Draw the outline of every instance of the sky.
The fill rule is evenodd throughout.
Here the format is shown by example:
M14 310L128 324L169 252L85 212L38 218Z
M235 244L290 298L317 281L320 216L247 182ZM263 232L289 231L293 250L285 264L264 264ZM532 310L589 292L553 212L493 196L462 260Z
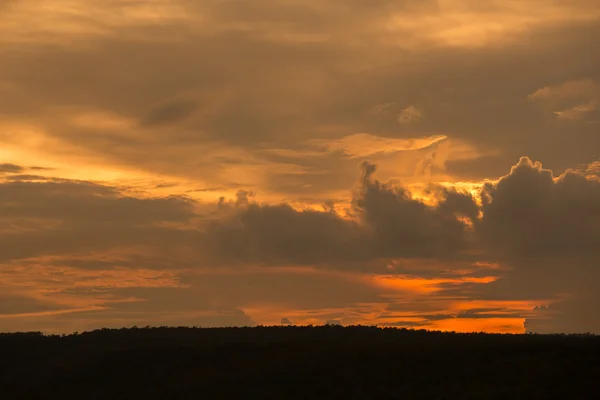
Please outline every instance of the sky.
M600 7L597 0L147 0L0 0L0 331L74 332L109 327L160 325L215 326L343 323L457 331L600 333Z

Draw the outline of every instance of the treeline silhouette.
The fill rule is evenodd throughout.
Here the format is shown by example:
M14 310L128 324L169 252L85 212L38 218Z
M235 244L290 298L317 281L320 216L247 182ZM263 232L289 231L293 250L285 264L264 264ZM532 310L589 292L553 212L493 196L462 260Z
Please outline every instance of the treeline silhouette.
M471 334L360 326L298 326L264 327L249 328L151 328L105 329L68 335L44 335L39 332L0 334L0 398L11 399L257 399L421 399L591 399L600 387L600 337L592 335L519 335L475 333Z

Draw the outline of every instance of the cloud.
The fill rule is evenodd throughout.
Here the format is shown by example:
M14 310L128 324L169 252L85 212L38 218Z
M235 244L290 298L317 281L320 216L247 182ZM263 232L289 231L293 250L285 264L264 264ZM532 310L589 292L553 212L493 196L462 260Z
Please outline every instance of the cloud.
M375 165L365 163L357 189L353 209L349 215L341 214L332 207L322 210L298 210L287 204L260 204L251 191L239 190L236 199L223 199L209 206L181 197L156 198L145 193L125 194L124 189L105 184L56 178L30 177L0 183L1 256L0 261L8 284L18 288L37 288L43 311L21 313L13 326L28 326L30 318L38 318L43 326L53 325L45 316L61 314L60 322L51 329L57 329L139 324L247 324L250 320L243 316L226 314L231 310L250 310L252 316L276 323L273 316L286 312L297 321L312 323L326 315L343 314L353 322L370 317L370 306L363 310L361 304L386 304L384 293L412 293L409 287L385 288L362 276L361 272L390 273L388 258L449 260L460 256L461 246L438 252L440 243L449 239L434 234L439 224L460 227L457 215L474 215L468 206L469 196L449 189L434 188L432 194L438 205L427 205L410 197L410 192L396 184L384 184L374 179ZM413 234L425 241L415 251ZM380 212L389 213L392 224L379 217ZM307 310L322 310L319 315L306 315ZM399 270L407 266L399 264L392 268ZM448 245L453 246L458 240L453 238ZM268 311L274 304L281 308Z
M123 195L117 188L88 182L61 180L39 181L15 180L0 182L0 220L5 225L1 232L0 259L5 261L46 255L76 253L84 251L98 251L123 246L154 246L158 249L164 244L170 243L176 246L176 242L163 240L167 237L183 239L188 233L177 228L167 228L168 224L180 224L184 226L196 217L192 203L183 198L142 199Z
M0 164L0 173L20 173L25 169L22 167L14 164L6 163L2 163L4 164Z
M27 167L11 163L0 163L0 174L5 175L0 179L9 180L20 180L29 175L23 174L28 171L44 171L49 170L48 168L35 166ZM30 175L33 177L38 177L35 175ZM43 177L39 177L43 179L48 179Z
M58 311L65 308L55 304L50 304L30 296L12 293L4 291L6 288L2 288L4 292L0 297L0 318L7 316L17 316L21 314L33 314L54 311Z
M586 104L576 105L571 108L561 111L555 111L554 114L560 119L573 120L577 120L582 118L586 114L590 112L594 111L598 109L598 105L596 101L591 101Z
M580 80L572 80L561 83L563 84L546 86L537 90L528 96L530 100L546 100L559 99L557 100L585 97L594 97L598 92L598 88L596 83L590 79L584 79Z
M379 154L418 150L426 148L446 139L447 137L443 135L435 135L427 137L408 139L403 139L385 138L363 133L351 135L335 141L317 140L313 140L311 144L324 148L330 151L340 151L352 158L361 157L367 157Z
M512 43L524 33L546 25L575 23L585 21L592 21L598 18L598 12L592 10L592 5L588 0L576 1L570 4L562 1L558 2L544 0L536 3L537 13L531 14L531 4L514 1L493 1L482 7L476 2L468 1L424 2L422 6L407 7L407 12L393 13L389 24L390 30L405 29L409 30L423 42L462 48L479 48L503 44ZM402 3L414 5L411 1Z
M598 103L600 100L600 85L591 79L583 79L579 80L570 80L558 85L553 85L544 87L537 90L528 96L529 99L543 104L550 109L554 109L553 113L558 119L565 120L580 120L598 109Z
M381 256L399 257L403 256L422 257L452 257L459 254L468 247L468 235L466 225L456 217L464 212L470 213L469 207L461 206L455 210L449 210L452 206L464 202L475 202L470 194L445 191L438 191L439 198L437 206L429 207L419 200L413 199L410 192L404 188L382 183L371 178L376 169L373 164L363 163L363 173L358 193L353 202L355 209L359 214L361 219L370 229L377 254ZM458 198L462 200L453 201Z
M522 317L522 313L503 308L472 308L474 309L463 310L459 312L454 316L457 318L518 318Z
M600 233L599 227L595 222L600 215L600 182L596 179L591 179L576 171L570 170L555 178L550 170L544 169L539 162L533 162L524 156L511 170L510 174L500 179L496 185L488 184L483 189L483 217L478 226L482 239L505 257L567 257L591 259L596 258L593 241Z
M37 1L18 4L3 13L0 37L8 55L0 67L5 94L0 101L4 120L35 126L40 136L34 139L32 131L20 131L19 151L31 159L48 158L79 167L95 162L113 170L127 168L145 172L197 180L208 187L227 186L227 182L267 187L283 197L290 188L272 183L268 172L290 167L265 161L263 148L297 149L311 139L333 142L367 132L373 140L411 140L443 134L452 140L462 141L478 151L498 150L504 164L523 154L535 154L553 168L579 163L578 155L597 144L591 127L578 127L580 141L572 141L561 126L548 128L538 114L530 111L526 96L543 87L559 85L561 80L598 79L598 58L587 38L597 29L595 8L589 2L540 2L533 14L526 5L502 2L486 10L471 2L448 2L441 6L433 2L382 2L381 8L371 9L359 3L328 5L318 2L282 4L270 1L233 10L226 2L208 1L196 5L183 1L157 1L152 6L111 1L92 4L61 0L50 7ZM337 172L333 179L322 178L316 173L298 177L299 186L312 185L313 194L319 189L318 180L334 181L338 176L353 177L353 163L341 165L335 157L320 162L308 157L293 160L296 170L314 169ZM473 162L469 178L480 179L499 173L499 167L490 168L486 159ZM403 108L412 115L425 110L427 117L414 124L398 124L397 117ZM239 159L237 167L220 162L213 154L224 154ZM381 104L402 105L375 116L368 111ZM84 127L72 124L83 117L72 105L89 108ZM495 44L484 49L471 45L474 39ZM582 102L549 110L550 114L588 103ZM540 151L538 144L541 138L552 141ZM49 45L46 52L37 51L40 43ZM281 15L289 15L286 25L281 25ZM407 144L399 142L394 144L400 150ZM164 123L145 125L155 119Z
M597 161L590 164L585 167L585 173L586 173L588 177L596 177L600 178L600 161Z
M275 304L297 310L328 309L352 314L361 303L385 304L382 290L399 290L410 293L410 286L382 286L359 277L364 273L393 274L408 273L439 277L448 268L451 277L465 276L467 280L453 283L454 295L485 299L548 299L558 311L545 323L594 327L591 314L575 311L586 304L600 304L593 294L598 258L593 239L599 235L596 222L600 213L600 181L572 169L558 176L525 156L502 179L482 186L481 207L470 193L433 185L428 190L429 201L415 199L409 190L392 181L385 183L375 179L376 165L364 162L347 216L333 209L301 211L286 204L264 204L257 201L253 192L240 190L234 200L221 199L211 213L199 214L200 204L185 198L137 198L125 195L115 187L71 180L7 181L0 184L0 217L10 229L2 230L2 262L11 268L44 266L49 273L55 269L74 271L80 286L86 280L77 271L139 270L174 271L178 282L174 287L136 288L128 286L110 289L99 287L88 294L66 291L60 295L80 299L77 307L51 297L40 304L40 312L76 313L90 324L130 319L149 324L148 312L159 313L154 321L194 321L205 323L250 323L221 310L240 310L249 306L254 315L274 316L266 304ZM473 307L454 312L427 313L420 305L418 314L381 318L387 323L419 317L424 324L450 319L524 319L527 314L509 307ZM468 280L476 272L475 260L497 262L506 268L496 271L501 279ZM451 288L435 282L425 293L435 296L451 295ZM571 293L573 300L561 300L560 293ZM177 319L167 314L176 311L182 314ZM484 275L495 274L490 266ZM267 268L252 272L248 267ZM295 272L285 267L304 268ZM27 314L28 309L13 311Z
M106 251L112 248L126 249L141 246L158 259L180 248L187 248L186 254L205 254L200 264L263 263L274 265L321 265L336 268L358 266L392 257L448 259L457 257L468 248L468 229L461 218L473 219L475 203L470 194L435 187L431 193L438 203L434 207L412 197L409 190L396 184L384 184L373 178L375 166L365 162L354 198L350 216L343 216L332 208L325 210L297 210L287 203L265 204L257 202L252 191L239 190L234 201L221 200L212 215L200 215L201 204L183 197L135 197L111 186L88 182L28 176L23 176L0 183L0 217L10 229L2 231L2 259L6 261L44 256L77 254L83 251Z
M233 215L210 224L206 236L210 249L214 249L222 260L273 264L310 265L314 263L326 264L343 260L363 259L361 247L352 246L361 243L361 237L365 234L356 222L343 219L334 213L310 210L298 211L286 204L274 205L263 205L252 203L241 209L235 211Z
M142 121L142 125L148 127L173 123L177 122L191 115L196 110L197 106L196 102L183 100L176 102L170 103L154 108Z
M398 117L398 122L401 124L407 124L414 123L421 119L423 117L423 113L413 106L410 106L402 110Z
M412 197L410 191L398 185L384 184L374 179L375 165L362 163L362 173L352 205L353 218L344 218L334 211L296 210L287 204L265 205L250 201L242 191L235 205L226 205L233 213L209 224L206 233L208 248L217 252L218 258L230 262L302 265L344 265L348 268L355 264L361 265L372 260L397 257L450 259L459 256L469 247L467 227L458 216L469 218L474 216L474 201L470 194L447 190L437 190L439 204L433 208Z
M598 331L592 312L600 303L596 294L596 286L600 277L596 267L600 261L594 239L600 236L600 181L592 176L586 176L579 171L569 170L556 177L539 163L524 157L498 183L485 185L483 192L483 217L476 224L476 229L489 257L499 260L509 268L502 279L480 288L485 296L502 296L506 298L528 297L532 299L543 299L554 304L556 315L551 314L553 320L544 322L564 330L567 323L574 327L588 326L590 330ZM535 316L529 321L530 329L537 321ZM569 296L565 301L564 295Z
M166 22L176 23L185 21L185 15L180 4L158 1L151 5L145 4L127 3L117 0L110 0L104 3L92 4L69 0L57 0L51 6L42 1L35 0L26 2L10 2L9 7L3 10L3 23L0 27L5 44L23 45L39 43L68 46L68 36L79 35L88 40L109 37L113 36L118 28L133 27L145 27L150 26L159 27ZM42 15L52 22L51 26L44 28L39 26L39 19ZM119 13L110 13L109 9L117 9Z
M312 313L328 314L335 313L357 314L363 307L367 318L371 309L364 304L386 303L386 299L380 296L380 289L359 275L340 272L331 273L309 269L289 268L254 268L246 266L210 269L193 266L181 270L176 258L170 260L171 264L155 271L140 268L152 268L143 257L134 260L137 265L125 266L121 259L106 259L104 266L94 266L94 259L75 265L58 263L53 265L40 259L39 266L29 260L20 261L23 271L13 267L13 277L20 276L20 280L12 284L22 286L26 274L27 284L35 286L36 292L44 292L41 298L42 304L51 311L47 316L58 315L55 310L64 310L60 322L81 330L85 327L147 325L193 325L212 326L224 321L237 325L246 325L249 318L234 310L242 310L254 320L266 324L278 324L282 312L287 312L294 322L310 323ZM12 316L13 326L22 326L32 319L47 321L40 312ZM3 270L8 273L11 269L6 265ZM171 267L171 272L166 272L165 268ZM12 303L6 303L7 310Z

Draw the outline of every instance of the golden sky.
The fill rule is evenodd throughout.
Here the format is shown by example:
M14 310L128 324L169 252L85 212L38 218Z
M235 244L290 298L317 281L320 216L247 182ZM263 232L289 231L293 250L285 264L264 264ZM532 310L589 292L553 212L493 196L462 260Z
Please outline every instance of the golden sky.
M278 324L284 317L297 324L344 323L465 331L524 332L524 321L532 331L600 332L600 252L600 7L597 0L200 0L52 0L0 0L0 331L31 330L66 332L111 326L176 325L208 326Z

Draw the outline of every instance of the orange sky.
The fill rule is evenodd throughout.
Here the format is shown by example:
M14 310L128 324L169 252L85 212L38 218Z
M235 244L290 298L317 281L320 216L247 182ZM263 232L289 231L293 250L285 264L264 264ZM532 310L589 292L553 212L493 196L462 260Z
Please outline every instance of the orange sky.
M596 237L600 239L600 55L590 38L600 35L600 11L596 0L509 0L285 1L155 0L149 1L19 0L0 3L0 331L31 330L66 332L111 326L164 325L208 326L278 324L284 317L297 324L344 323L465 331L523 332L526 318L557 331L600 331Z

